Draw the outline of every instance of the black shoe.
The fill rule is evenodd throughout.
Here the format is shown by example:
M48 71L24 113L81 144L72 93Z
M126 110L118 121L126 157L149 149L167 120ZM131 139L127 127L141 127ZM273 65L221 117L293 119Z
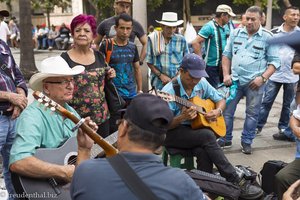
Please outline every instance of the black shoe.
M251 180L247 180L243 178L241 178L238 184L238 187L239 185L241 191L240 196L241 199L246 199L244 200L251 199L257 199L263 196L263 190L259 187L255 185L251 184Z
M273 138L274 140L287 141L293 142L296 140L293 138L288 138L285 134L281 133L275 133L277 134L273 134Z
M232 146L232 142L231 141L227 141L221 140L219 139L217 142L220 147L224 149L229 148Z
M262 128L256 128L255 133L257 135L261 135Z
M245 154L252 154L252 151L251 144L247 144L243 142L241 142L242 153L243 152Z

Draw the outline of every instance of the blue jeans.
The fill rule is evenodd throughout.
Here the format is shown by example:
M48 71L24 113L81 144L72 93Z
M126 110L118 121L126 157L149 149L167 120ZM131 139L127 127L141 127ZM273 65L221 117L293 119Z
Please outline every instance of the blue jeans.
M16 120L11 120L11 117L0 115L0 149L3 160L3 172L6 188L9 194L15 194L15 191L13 185L12 186L11 175L9 169L9 160L10 152L14 138L15 138L15 128ZM11 196L9 199L13 199Z
M282 85L284 90L283 97L283 101L280 118L279 120L278 127L280 129L287 129L288 127L290 117L291 109L290 111L291 102L293 101L295 93L294 90L296 83L280 83L269 80L268 81L266 85L266 86L262 103L260 110L257 126L257 128L258 128L262 129L265 124L266 124L269 113L276 97Z
M258 115L261 104L263 94L265 86L265 84L261 86L258 90L253 90L249 88L249 84L243 85L241 86L238 82L237 92L236 96L227 106L224 112L224 116L226 124L226 135L225 137L226 141L231 141L233 137L232 135L233 127L234 114L236 110L237 105L242 97L245 96L246 98L246 116L245 120L242 134L241 139L242 142L248 144L252 144L252 141L255 137L255 131L257 124Z

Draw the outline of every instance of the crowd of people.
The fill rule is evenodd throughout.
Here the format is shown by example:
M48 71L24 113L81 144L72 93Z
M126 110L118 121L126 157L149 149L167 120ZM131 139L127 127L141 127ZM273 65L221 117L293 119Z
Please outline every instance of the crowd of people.
M31 32L38 48L51 50L55 48L65 50L60 56L48 58L42 61L40 71L32 76L29 81L30 88L41 92L81 120L76 125L72 117L44 110L37 99L27 106L27 87L23 76L15 62L5 38L0 37L0 146L3 162L5 184L9 194L9 199L16 199L22 191L16 179L18 175L33 178L56 179L70 184L70 199L109 199L137 199L140 195L114 165L113 160L123 160L141 180L140 185L145 184L153 199L209 199L209 194L204 193L201 189L184 171L163 165L161 158L156 152L163 146L167 149L178 149L191 152L196 158L196 169L213 174L214 165L222 177L240 189L242 199L252 200L262 198L263 190L258 186L247 180L227 159L222 149L232 147L232 135L235 112L240 99L246 98L246 116L241 135L241 151L246 155L252 154L252 144L255 137L263 133L262 129L266 122L273 102L281 86L285 89L281 114L278 124L278 132L272 136L276 140L283 140L297 143L296 159L276 175L275 184L275 193L278 199L291 199L300 179L299 167L300 107L299 83L295 92L300 72L298 23L300 18L299 7L287 7L284 13L282 26L270 31L262 27L266 17L259 6L250 6L243 15L243 24L235 29L230 20L235 14L230 6L223 4L218 6L214 17L200 29L195 39L189 45L183 35L176 33L177 27L183 23L175 12L164 12L161 19L156 20L162 29L145 33L140 23L130 16L131 0L115 0L114 5L115 15L102 21L97 28L95 17L91 15L81 14L73 18L69 29L64 23L60 27L52 26L50 31L43 23ZM39 148L58 148L74 136L76 140L77 161L68 165L53 163L35 156ZM102 139L110 136L117 131L117 155L98 155L90 160L95 138ZM176 98L174 102L166 102L153 94L143 94L141 69L145 62L151 72L150 81L152 87ZM222 138L210 125L194 128L193 124L200 116L207 124L216 123L220 117L224 117L226 133ZM111 109L107 91L109 84L116 88L115 95L124 101L121 109L115 112ZM203 100L211 100L215 106L206 112L201 110L196 106L184 103L197 98ZM227 87L236 86L234 97L229 103L218 89L223 85ZM10 39L17 39L18 31L16 23L12 22ZM140 56L134 41L137 36L143 47ZM10 15L6 10L0 10L0 20ZM73 46L68 48L70 36L73 38ZM111 193L109 188L118 188ZM116 147L108 145L104 149Z

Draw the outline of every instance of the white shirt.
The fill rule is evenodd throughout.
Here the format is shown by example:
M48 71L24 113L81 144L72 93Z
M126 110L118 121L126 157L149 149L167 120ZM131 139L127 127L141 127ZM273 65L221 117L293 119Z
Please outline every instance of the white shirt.
M7 36L11 34L9 30L8 26L6 22L2 21L0 24L0 39L7 43Z

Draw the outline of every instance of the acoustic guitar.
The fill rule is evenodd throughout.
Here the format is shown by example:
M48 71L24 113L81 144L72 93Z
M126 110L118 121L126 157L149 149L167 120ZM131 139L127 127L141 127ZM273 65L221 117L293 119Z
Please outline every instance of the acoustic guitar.
M197 117L192 121L191 126L194 129L205 128L209 128L214 131L215 134L219 136L224 137L226 133L226 126L225 121L223 116L221 116L217 117L216 121L207 121L205 117L204 118L204 114L216 108L215 104L212 100L208 99L205 100L200 98L201 97L196 96L188 100L179 97L162 91L156 91L157 95L167 102L175 102L188 108L192 107L193 105L198 113Z
M65 183L60 180L56 180L55 178L34 178L28 177L14 173L12 173L12 178L13 184L18 195L21 199L48 199L67 200L71 200L70 192L69 188L70 184L69 183ZM60 148L40 148L36 150L35 158L36 157L41 160L51 163L60 165L75 164L77 155L77 141L76 137L70 137ZM116 143L117 139L117 131L104 139L100 136L85 123L80 126L87 135L94 140L96 144L92 147L91 158L94 158L101 153L105 152L106 156L111 156L116 154L117 150L112 145ZM64 108L40 92L36 91L32 94L38 101L46 107L50 108L52 112L56 111L65 117L70 119L76 124L80 121L75 115Z

